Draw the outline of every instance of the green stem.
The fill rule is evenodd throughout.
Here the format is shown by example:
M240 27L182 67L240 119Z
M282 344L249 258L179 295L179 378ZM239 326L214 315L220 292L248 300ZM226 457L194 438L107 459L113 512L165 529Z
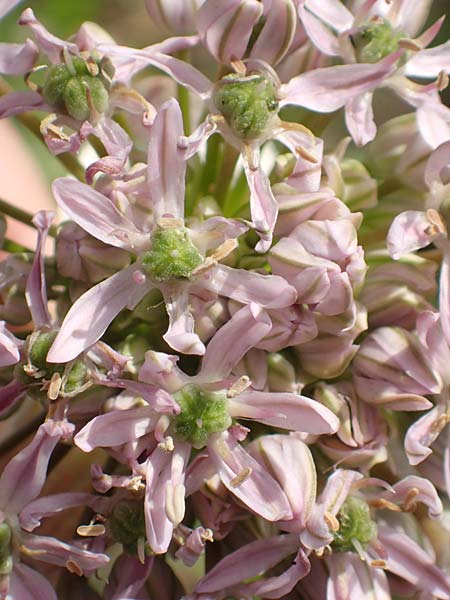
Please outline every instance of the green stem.
M223 158L221 166L215 185L215 196L219 204L222 205L225 198L231 182L237 161L240 155L239 151L230 145L226 144L223 155Z
M31 227L36 228L35 227L32 221L34 215L24 210L10 204L4 200L0 199L0 213L1 213L27 225ZM55 226L51 226L49 230L49 236L56 237L57 233L57 229Z
M40 129L41 120L34 114L28 112L15 115L19 122L23 124L30 132L42 142L44 143ZM70 172L76 177L82 181L85 180L84 170L74 155L67 153L56 155L56 157L66 168ZM0 97L14 91L12 87L3 79L0 76Z
M5 238L3 243L2 250L6 251L10 253L33 253L33 250L30 249L14 241L7 238Z
M206 158L203 169L201 188L201 195L207 195L212 193L212 185L215 180L219 165L222 159L221 154L222 140L219 135L213 135L209 140L207 149Z

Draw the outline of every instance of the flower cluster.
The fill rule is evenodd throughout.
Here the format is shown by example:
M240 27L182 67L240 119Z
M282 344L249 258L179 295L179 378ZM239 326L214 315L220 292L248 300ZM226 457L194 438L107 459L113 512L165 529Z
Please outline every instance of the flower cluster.
M1 221L0 304L0 443L3 471L0 477L0 600L105 599L167 599L204 600L277 598L327 600L450 599L450 241L450 110L441 99L450 71L450 41L435 45L444 16L436 20L432 0L145 0L149 18L168 37L143 49L120 45L98 25L85 22L69 41L54 36L28 7L17 21L31 36L21 43L0 43L0 73L29 86L14 89L0 80L0 117L15 117L39 135L46 151L60 159L66 174L51 181L56 210L31 213L0 200L2 214L23 221L36 231L36 241L9 239L5 218ZM15 7L18 0L0 0L0 18Z

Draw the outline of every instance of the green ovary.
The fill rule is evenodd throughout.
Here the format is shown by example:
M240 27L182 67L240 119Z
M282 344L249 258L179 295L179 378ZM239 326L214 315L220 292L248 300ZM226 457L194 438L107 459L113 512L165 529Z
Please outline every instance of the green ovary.
M202 264L203 260L202 256L192 242L186 229L182 228L158 229L152 234L152 245L151 250L146 253L143 258L143 266L146 271L153 280L159 282L164 282L176 279L189 279L194 269Z
M90 73L86 61L79 57L73 57L70 67L63 63L54 65L49 68L42 93L45 100L55 111L69 115L78 120L87 120L91 115L91 108L88 101L89 95L92 104L98 113L103 113L107 110L109 101L108 85L105 79L100 73L95 76Z
M339 529L335 534L334 540L331 545L334 551L342 552L355 551L354 541L359 542L363 548L376 536L377 532L376 524L372 521L369 507L365 501L356 497L349 497L343 505L337 517L340 525Z
M174 396L181 408L181 413L174 418L173 427L173 433L178 440L189 442L194 448L199 449L204 447L207 443L208 439L211 434L220 432L228 429L231 425L232 421L228 411L228 402L226 397L223 393L202 391L197 385L187 385L178 392Z
M116 504L108 521L108 530L111 537L117 542L121 543L127 552L134 554L137 550L137 544L140 539L146 539L145 519L143 502L136 500L122 500Z
M240 138L246 140L258 139L269 128L272 117L278 113L278 104L275 86L270 80L262 75L255 74L245 77L235 74L226 75L219 83L214 98L214 104L235 134Z
M12 570L13 566L13 562L11 548L11 530L9 526L6 522L0 523L0 576L4 576L9 574Z
M369 23L362 26L359 33L352 37L355 46L357 59L361 63L375 63L397 50L399 40L405 37L404 33L397 29L393 29L389 22L385 20Z

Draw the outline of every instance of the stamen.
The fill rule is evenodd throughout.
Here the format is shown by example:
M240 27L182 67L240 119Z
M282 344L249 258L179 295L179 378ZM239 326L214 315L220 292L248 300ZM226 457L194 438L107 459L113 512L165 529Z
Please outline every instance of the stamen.
M376 559L372 561L371 560L370 564L372 567L377 568L386 569L388 568L387 563L385 560L381 559Z
M251 384L251 379L247 376L241 376L237 381L233 383L233 384L227 392L226 394L227 398L233 398L235 397L247 389Z
M250 467L245 467L230 481L230 485L234 488L238 487L244 483L250 476L252 472L252 468Z
M79 536L86 537L90 536L95 537L100 536L104 534L106 530L105 526L101 524L91 524L89 525L82 525L77 528L77 532Z
M351 542L359 556L359 557L362 561L366 561L366 556L364 552L364 549L358 539L353 538L352 537Z
M141 538L138 539L137 544L137 553L139 561L141 564L145 564L145 539L141 537Z
M329 527L333 532L337 532L340 528L340 524L337 518L331 513L327 511L327 512L324 513L324 519L325 521Z
M174 448L174 444L173 439L171 436L167 436L164 440L163 442L158 443L157 447L167 453L173 452Z
M423 48L417 41L409 38L401 38L398 42L398 47L406 50L410 50L414 52L417 52L422 50Z
M371 507L378 509L385 509L390 510L394 512L401 512L401 508L395 504L383 498L379 498L377 499L369 500L368 503Z
M66 567L69 572L77 575L81 577L84 573L80 566L73 560L68 560L65 564Z
M61 388L62 384L62 380L60 375L58 372L54 372L51 378L49 387L47 393L49 400L55 400L58 398Z
M222 260L226 257L238 247L238 243L236 239L228 239L216 248L209 258L210 258L216 262L218 262Z
M414 512L417 507L417 502L415 501L420 492L418 488L411 488L408 492L406 496L404 501L403 506L404 511L409 512Z
M440 71L440 72L436 81L436 84L438 91L442 91L448 87L449 83L449 77L445 70Z
M245 76L247 71L246 66L242 60L233 60L235 61L231 61L231 65L234 70L237 74L241 76Z

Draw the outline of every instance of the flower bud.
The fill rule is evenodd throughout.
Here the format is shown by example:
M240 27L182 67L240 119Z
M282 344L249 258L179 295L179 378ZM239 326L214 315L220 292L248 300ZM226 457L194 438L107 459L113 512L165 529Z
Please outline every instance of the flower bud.
M112 73L112 66L105 61L96 60L92 57L70 56L67 52L65 56L66 62L52 65L48 70L42 93L45 100L56 112L69 115L75 119L83 121L93 117L95 112L102 114L108 109L109 99L110 77Z
M116 273L130 264L130 256L126 251L106 244L94 238L73 222L68 222L62 226L57 238L56 249L57 267L61 275L80 281L96 283Z
M271 392L287 392L296 393L298 390L298 384L295 369L291 362L280 353L271 353L267 355L268 371L267 379L269 388Z
M146 0L145 4L150 17L158 28L177 35L195 34L195 19L197 12L204 0Z

